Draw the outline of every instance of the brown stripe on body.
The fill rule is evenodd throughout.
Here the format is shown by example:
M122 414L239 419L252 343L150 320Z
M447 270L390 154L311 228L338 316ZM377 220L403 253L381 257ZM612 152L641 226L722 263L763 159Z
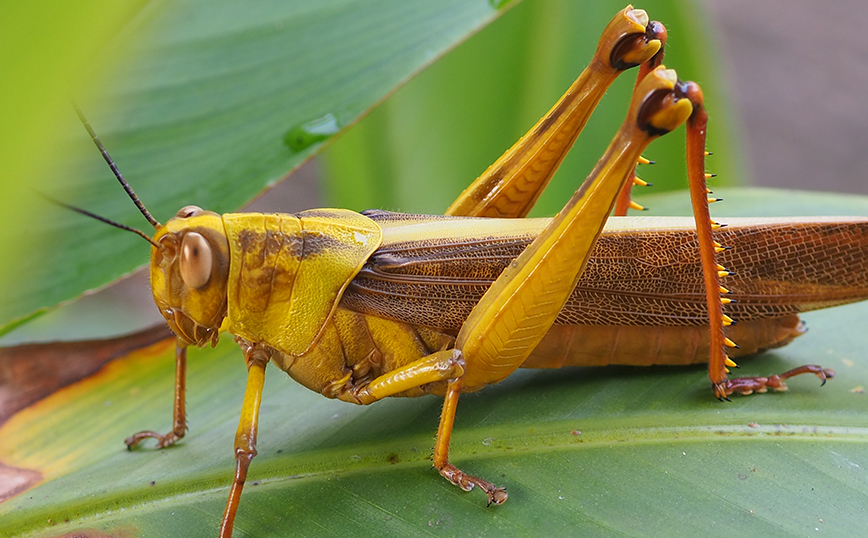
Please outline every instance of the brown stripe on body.
M237 273L238 285L238 306L250 312L265 312L271 303L287 301L292 294L293 285L303 251L303 241L299 235L298 221L292 217L278 214L253 215L254 220L248 222L246 227L238 232L234 247L238 250L238 256L241 266Z

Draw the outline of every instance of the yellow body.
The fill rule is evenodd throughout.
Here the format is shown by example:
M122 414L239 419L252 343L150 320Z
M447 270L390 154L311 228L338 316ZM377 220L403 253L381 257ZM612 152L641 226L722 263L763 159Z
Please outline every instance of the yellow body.
M497 277L550 223L552 219L481 219L370 212L370 216L342 210L316 210L296 215L245 213L185 218L190 230L208 224L225 229L229 251L228 277L224 302L204 299L206 294L191 294L196 310L203 304L225 304L224 329L248 341L264 343L275 351L270 359L303 385L326 396L362 404L355 394L374 379L455 344L457 334L486 290ZM708 361L708 328L704 317L702 269L696 255L696 239L691 218L610 218L588 261L588 268L531 355L518 365L535 368L621 364L637 365L698 363ZM718 241L735 247L720 256L720 263L741 269L727 282L735 302L728 311L741 322L727 332L741 346L730 355L739 356L782 345L802 333L796 313L868 298L868 219L810 219L727 219L729 226L716 234ZM464 387L465 392L501 380L503 373L471 358L465 368L475 382ZM445 381L402 391L401 397L445 392ZM833 249L850 264L832 273L823 253ZM172 219L166 230L183 231L182 220ZM154 290L166 279L160 271L154 277Z

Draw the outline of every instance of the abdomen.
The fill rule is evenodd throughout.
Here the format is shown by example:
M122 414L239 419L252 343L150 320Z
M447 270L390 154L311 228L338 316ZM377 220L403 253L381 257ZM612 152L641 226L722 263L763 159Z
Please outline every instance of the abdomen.
M625 326L555 325L523 364L523 368L557 368L569 366L594 366L617 365L649 366L654 365L683 365L708 362L709 352L709 331L707 326ZM727 354L734 358L785 345L806 331L796 314L784 317L755 320L728 327L726 335L739 344L739 349L728 349Z

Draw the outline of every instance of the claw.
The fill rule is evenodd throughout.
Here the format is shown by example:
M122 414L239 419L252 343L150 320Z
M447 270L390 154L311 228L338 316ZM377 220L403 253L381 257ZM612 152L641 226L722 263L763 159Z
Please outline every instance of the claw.
M149 438L153 438L157 440L157 444L155 448L159 449L166 448L175 444L181 437L177 436L173 431L163 435L153 431L141 431L125 439L125 443L129 452L142 441Z
M491 504L499 505L505 502L508 498L508 494L505 487L497 487L493 489L495 490L485 492L488 494L488 502L487 506L491 506Z
M440 474L450 482L465 491L471 491L477 486L487 494L487 506L504 504L508 497L505 487L498 487L491 483L482 479L465 473L451 464L447 463L443 468L439 469Z
M811 373L817 376L821 381L821 386L825 385L826 381L836 376L834 370L823 368L817 365L803 365L778 375L773 375L769 377L749 377L726 380L722 383L713 385L715 394L720 401L722 393L725 397L731 394L737 392L743 395L748 395L754 392L763 393L771 389L777 392L781 392L789 390L784 380L797 375Z

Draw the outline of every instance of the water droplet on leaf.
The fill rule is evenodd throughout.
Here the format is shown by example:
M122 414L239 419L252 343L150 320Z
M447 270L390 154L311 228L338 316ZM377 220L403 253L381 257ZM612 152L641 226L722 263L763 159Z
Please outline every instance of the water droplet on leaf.
M341 129L336 117L333 114L329 113L321 117L296 126L288 130L283 138L284 144L295 152L300 152L315 144L325 141L335 134Z

